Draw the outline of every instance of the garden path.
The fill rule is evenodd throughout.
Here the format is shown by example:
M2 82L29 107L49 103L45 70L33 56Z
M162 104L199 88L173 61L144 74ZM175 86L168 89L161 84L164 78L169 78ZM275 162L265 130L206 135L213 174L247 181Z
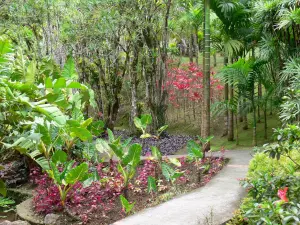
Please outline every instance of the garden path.
M232 217L233 213L239 206L241 199L245 196L245 191L239 184L238 179L246 176L249 162L252 156L250 150L233 150L231 151L226 151L225 157L230 159L228 165L224 167L220 173L218 174L205 186L195 190L187 194L182 195L155 207L144 210L134 215L113 223L116 225L219 225L227 221ZM213 155L219 154L218 152Z

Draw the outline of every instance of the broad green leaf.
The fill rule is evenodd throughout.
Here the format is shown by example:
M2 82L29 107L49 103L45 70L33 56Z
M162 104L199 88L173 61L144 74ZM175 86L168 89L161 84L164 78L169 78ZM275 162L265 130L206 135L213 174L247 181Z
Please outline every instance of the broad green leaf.
M67 160L67 155L64 151L60 150L56 150L53 155L52 154L51 161L55 164L53 165L57 165L58 162L63 163L65 163Z
M157 187L155 178L151 176L148 176L148 180L147 178L148 184L148 193L155 192L157 192Z
M113 151L117 157L121 159L123 157L124 153L122 148L117 146L118 145L113 144L109 144L110 147Z
M127 154L126 155L122 160L122 164L126 166L127 165L129 164L135 167L139 164L140 160L141 150L142 152L142 146L139 144L132 144L129 149Z
M162 157L162 155L158 148L156 146L152 146L150 147L152 152L152 156L157 160L161 161Z
M74 165L75 161L76 160L73 160L66 162L64 166L64 169L60 176L61 181L62 181L64 180L67 173L71 170L73 165Z
M0 179L0 194L5 197L7 193L7 191L5 183L4 184L3 180Z
M125 209L126 214L127 213L130 213L132 210L135 204L135 203L130 204L126 198L122 195L120 195L120 198L123 209Z
M141 121L138 117L135 117L134 119L134 123L137 128L143 130L144 128Z
M103 153L109 153L111 151L111 147L108 145L107 141L106 141L102 139L97 139L96 142L95 147L98 152Z
M118 164L117 168L119 173L121 173L124 179L125 184L128 180L128 175L124 169L121 164Z
M142 114L141 117L141 122L144 127L145 127L150 124L152 123L152 118L150 114Z
M93 118L90 118L86 120L81 123L81 127L87 128L93 121Z
M69 56L65 64L62 72L62 76L66 78L77 79L78 79L78 76L76 72L75 63L72 57L70 56Z
M74 184L79 181L82 181L84 177L85 179L87 172L88 174L88 165L87 163L83 163L78 166L70 170L66 175L65 183L66 182L68 184Z
M87 179L83 182L83 186L84 188L90 186L92 183L100 180L100 177L97 171L92 172L94 173L89 174L89 178Z
M76 120L70 119L72 120L67 120L67 124L71 127L80 127L80 123Z
M169 181L170 181L172 177L175 172L174 169L167 164L166 163L162 163L162 173L168 182Z
M25 77L25 82L29 84L34 84L35 80L36 70L37 70L36 65L36 61L32 60L28 66Z
M171 178L172 178L173 181L182 176L183 176L184 172L174 172L174 173Z
M70 130L72 132L71 135L73 137L77 137L81 139L83 141L85 141L92 140L93 136L92 135L87 129L79 127L71 127Z
M79 82L73 81L69 82L68 81L66 86L67 88L80 89L84 89L84 85L83 87Z
M54 84L53 88L66 88L66 79L62 77L58 79L57 79L55 83Z
M45 80L45 88L52 88L53 87L52 80L50 77L47 77Z
M47 171L48 169L49 171L49 167L48 160L44 157L40 157L38 158L33 158L37 164L41 166L42 169Z
M50 145L51 143L51 137L48 129L47 126L41 124L37 124L37 126L35 132L41 134L42 136L41 135L41 139L46 145Z
M109 138L109 142L111 142L111 143L115 140L113 132L112 132L108 127L107 132Z
M61 175L57 167L55 166L57 165L52 162L50 162L51 169L52 170L48 171L48 174L50 171L51 177L52 175L52 178L55 182L56 183L60 185L62 183L61 181L61 177L60 177Z
M165 125L161 127L158 129L158 132L159 134L166 130L168 127L168 125Z
M198 159L203 157L203 154L201 146L194 141L192 140L188 142L187 146L188 156L194 158L198 158Z
M34 108L34 110L46 116L48 120L52 120L56 122L59 125L65 125L66 123L66 116L55 106L53 106L49 104L44 104L42 105L36 105Z
M122 147L125 148L129 145L132 139L131 137L127 139L122 143Z
M169 161L173 164L178 167L181 167L181 165L180 161L176 158L169 158Z
M103 121L101 120L93 122L89 125L88 129L91 131L93 135L98 136L104 132L104 127L105 125Z
M12 46L9 40L0 40L0 56L1 56L5 54L13 52L12 47Z

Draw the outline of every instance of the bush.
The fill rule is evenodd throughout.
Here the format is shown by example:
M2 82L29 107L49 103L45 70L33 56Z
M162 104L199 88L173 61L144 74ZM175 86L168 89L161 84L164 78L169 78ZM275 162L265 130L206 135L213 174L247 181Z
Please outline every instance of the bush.
M286 174L293 175L297 175L297 165L290 159L288 157L282 156L279 160L270 158L266 154L262 153L257 153L250 162L249 167L248 173L247 177L252 179L256 178L260 176L260 174L267 174L265 173L274 174L275 176L288 175ZM299 151L295 150L294 150L289 153L289 156L295 161L300 162L300 155Z
M300 216L300 201L300 197L299 193L300 189L300 177L292 176L276 176L268 174L261 174L259 178L253 179L246 179L242 182L244 187L248 189L248 196L244 199L240 209L244 219L250 224L298 224Z

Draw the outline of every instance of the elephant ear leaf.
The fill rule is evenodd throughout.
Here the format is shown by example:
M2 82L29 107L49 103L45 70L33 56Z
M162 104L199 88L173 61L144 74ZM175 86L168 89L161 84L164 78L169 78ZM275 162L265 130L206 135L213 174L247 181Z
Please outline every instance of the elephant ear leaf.
M52 161L55 165L59 162L61 163L65 163L67 160L67 155L64 151L60 150L58 150L53 153L55 154L53 154L51 159Z
M150 149L151 147L152 157L154 157L154 159L159 160L163 159L162 158L162 155L158 148L155 146L151 146Z
M69 56L65 64L62 72L62 76L65 78L77 79L78 77L78 76L76 72L74 59L73 58Z
M140 160L141 151L142 149L141 145L137 144L132 144L134 145L131 145L126 156L123 158L122 163L125 166L129 164L135 167L139 164Z
M172 167L171 167L167 164L166 163L162 163L162 173L164 177L165 177L167 181L170 181L172 177L175 172Z
M78 166L72 169L67 173L66 178L65 180L67 184L74 184L79 181L83 181L85 179L88 172L88 165L87 163L83 163Z
M148 193L155 192L157 191L157 187L155 178L151 176L149 176L147 180L148 180Z
M141 122L144 128L148 127L146 126L152 123L152 119L151 115L147 114L143 114L142 116L141 114Z
M169 158L169 161L173 164L178 167L181 167L181 162L176 158Z
M134 123L137 128L143 130L143 126L140 118L136 117L134 119Z
M120 198L123 209L125 209L126 214L127 213L130 213L131 212L133 208L135 203L130 204L126 198L122 195L120 195Z

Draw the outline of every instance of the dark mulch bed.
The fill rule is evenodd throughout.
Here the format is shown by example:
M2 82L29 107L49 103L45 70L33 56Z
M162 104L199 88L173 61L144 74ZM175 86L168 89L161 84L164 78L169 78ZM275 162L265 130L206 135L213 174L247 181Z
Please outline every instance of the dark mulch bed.
M136 143L143 144L143 150L142 154L145 155L150 152L151 152L150 146L154 146L159 147L160 150L163 155L172 155L179 151L180 150L185 147L188 141L191 140L195 139L195 136L181 135L173 135L165 133L163 136L158 139L156 138L152 138L142 139L136 136L132 139L131 143ZM125 131L119 131L121 130L117 131L114 131L115 136L121 136L123 140L131 137L129 133ZM103 136L106 137L106 135Z

